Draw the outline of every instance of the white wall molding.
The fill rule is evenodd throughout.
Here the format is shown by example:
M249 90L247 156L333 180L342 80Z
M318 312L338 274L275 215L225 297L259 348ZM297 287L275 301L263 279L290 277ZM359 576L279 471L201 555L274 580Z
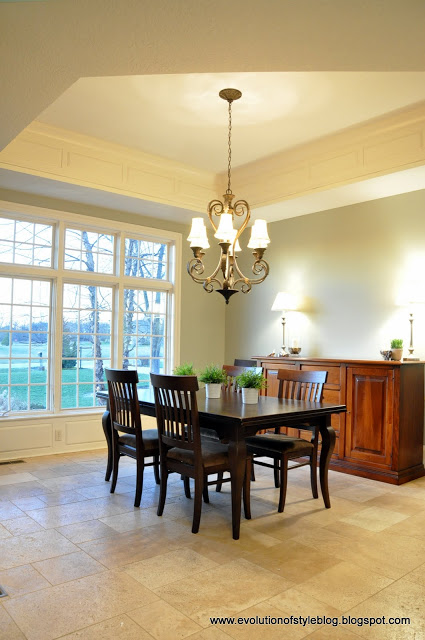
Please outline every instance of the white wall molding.
M425 164L425 101L414 106L376 119L275 155L257 162L233 169L233 183L236 187L236 195L247 199L252 207L260 207L330 188L368 179Z
M36 122L34 122L12 141L0 154L0 167L5 169L84 186L197 211L205 211L207 202L221 194L222 188L217 188L216 174L122 146Z

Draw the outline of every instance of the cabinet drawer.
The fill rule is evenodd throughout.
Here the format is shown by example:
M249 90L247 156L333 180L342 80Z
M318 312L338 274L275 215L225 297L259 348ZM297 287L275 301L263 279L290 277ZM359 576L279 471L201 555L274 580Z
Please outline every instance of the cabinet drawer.
M340 386L340 366L332 366L326 365L328 366L307 365L301 364L301 370L308 371L327 371L328 374L326 382L327 386L330 384Z

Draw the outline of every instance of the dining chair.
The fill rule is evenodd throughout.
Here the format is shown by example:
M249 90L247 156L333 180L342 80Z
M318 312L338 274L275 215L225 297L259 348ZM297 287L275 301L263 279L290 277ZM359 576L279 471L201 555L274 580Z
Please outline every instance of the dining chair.
M199 529L202 505L202 496L208 502L207 486L217 481L208 482L208 476L230 470L228 446L216 441L201 439L196 393L199 388L196 376L159 375L150 373L151 381L154 393L160 452L160 494L157 515L162 516L166 499L168 475L175 472L184 477L193 479L195 487L192 533L197 533ZM243 491L243 498L245 517L250 520L250 457L247 461Z
M302 429L313 431L311 441L298 437L293 437L279 433L279 428L275 429L275 433L269 433L253 436L246 439L248 453L253 454L253 464L274 468L274 476L275 486L280 488L278 512L283 512L286 498L288 470L308 465L310 466L310 476L313 498L318 498L317 479L317 467L319 439L319 429L306 424ZM279 381L278 394L279 398L312 402L318 402L322 400L323 392L323 386L326 381L327 371L303 371L283 369L278 371L277 376ZM295 460L308 457L308 462L302 461L289 466L289 460ZM273 464L268 463L257 459L266 457L273 458Z
M159 473L159 445L157 429L142 430L140 409L137 392L138 374L136 370L105 369L105 372L108 388L112 433L112 480L110 492L114 494L117 482L119 462L122 456L129 456L137 461L136 490L134 506L139 508L142 494L144 470L144 466L153 466L156 484L160 484ZM144 459L153 457L153 462L146 463Z

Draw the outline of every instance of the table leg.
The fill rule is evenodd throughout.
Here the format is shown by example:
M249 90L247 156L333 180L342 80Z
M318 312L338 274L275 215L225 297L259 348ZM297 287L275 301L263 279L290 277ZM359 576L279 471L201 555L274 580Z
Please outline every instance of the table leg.
M108 449L107 462L107 466L105 476L105 481L109 481L111 476L112 470L112 430L110 414L109 410L106 410L102 417L102 425Z
M325 506L327 508L331 508L328 485L328 472L330 459L334 449L336 436L334 430L331 425L331 416L329 415L320 419L319 430L321 435L322 445L320 459L320 481L322 494Z
M245 440L233 441L229 441L229 454L231 481L232 513L232 519L233 539L238 540L240 535L241 504L242 492L245 471L246 457L246 445Z

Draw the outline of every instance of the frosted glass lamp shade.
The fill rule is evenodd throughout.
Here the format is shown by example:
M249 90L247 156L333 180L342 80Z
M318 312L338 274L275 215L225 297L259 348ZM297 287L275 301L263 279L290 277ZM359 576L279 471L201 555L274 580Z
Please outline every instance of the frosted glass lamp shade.
M248 244L248 248L256 249L257 248L266 248L270 241L268 234L266 221L262 219L257 219L254 223L251 234L250 240Z
M235 234L235 231L233 227L233 223L232 214L226 214L222 213L220 217L220 221L219 226L216 231L215 236L221 242L232 242Z
M276 296L272 306L271 310L278 311L295 310L297 307L297 297L291 294L284 292L279 292Z
M205 224L203 218L193 218L190 233L187 239L190 243L190 247L200 247L204 249L209 248L209 244Z

